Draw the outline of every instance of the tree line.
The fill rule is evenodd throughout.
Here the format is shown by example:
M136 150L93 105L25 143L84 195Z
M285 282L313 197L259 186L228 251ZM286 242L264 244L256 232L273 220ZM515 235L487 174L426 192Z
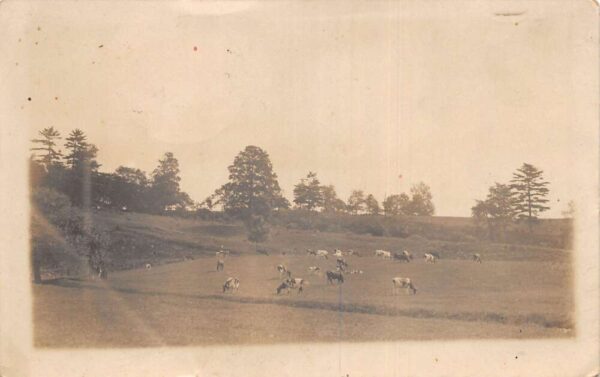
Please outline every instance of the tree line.
M272 211L292 208L291 203L283 196L268 153L257 146L248 146L235 157L229 168L229 180L202 202L196 202L180 189L180 171L178 161L171 152L166 152L150 175L137 168L120 166L111 173L100 172L97 158L98 148L87 139L87 135L80 129L73 129L62 142L63 152L60 146L63 137L58 130L51 127L42 129L32 142L30 164L31 185L55 191L66 196L71 206L89 208L105 208L159 214L169 211L209 210L214 211L218 208L229 216L243 221L249 231L249 240L258 241L266 240ZM334 185L321 185L315 172L311 172L294 187L294 208L318 212L336 212L352 214L391 215L433 215L434 209L430 188L422 182L412 186L409 195L405 193L386 197L381 206L372 194L367 195L361 190L354 190L346 202L338 197ZM45 198L53 201L56 197L44 190L44 194L37 202L43 203Z
M522 222L526 223L531 232L540 214L550 209L547 197L549 193L549 182L544 179L542 170L529 163L525 163L513 173L512 178L508 183L496 183L488 189L488 194L484 200L476 200L476 204L471 208L472 216L477 224L486 226L489 239L504 238L508 226L515 223ZM569 211L562 214L569 218L574 210L573 202L569 202Z
M273 211L292 208L292 204L283 195L267 151L255 146L248 146L236 156L228 168L229 174L228 181L202 202L196 202L180 189L180 173L178 161L171 152L166 152L150 175L137 168L120 166L112 173L99 172L100 165L96 159L98 148L87 140L85 133L78 128L70 132L63 143L65 154L58 148L62 137L56 129L49 127L40 131L38 138L32 140L31 179L33 187L45 187L65 194L74 206L111 208L158 214L168 211L186 210L213 211L219 209L230 217L242 220L249 231L249 238L254 241L267 239L270 218ZM395 194L385 197L381 205L373 194L367 194L362 190L353 190L346 201L339 198L333 184L322 185L315 172L310 171L293 188L293 208L314 212L333 212L357 215L432 216L435 211L432 194L429 186L422 182L413 185L408 193ZM476 223L487 227L490 238L503 234L511 223L525 221L531 229L539 214L547 210L548 182L544 180L542 171L530 164L525 163L513 175L513 179L507 184L497 183L491 187L485 200L477 200L471 211Z
M65 152L60 149L59 143L62 139L60 132L52 127L40 130L38 138L32 140L33 145L31 149L33 153L30 159L30 175L32 187L43 187L55 190L66 195L73 205L86 208L97 207L121 209L139 212L161 213L169 209L184 208L193 204L189 195L180 190L179 163L172 153L167 152L158 161L158 165L149 176L140 169L120 165L113 173L103 173L98 170L101 165L96 160L98 148L87 140L85 133L79 129L73 129L66 138L63 145Z

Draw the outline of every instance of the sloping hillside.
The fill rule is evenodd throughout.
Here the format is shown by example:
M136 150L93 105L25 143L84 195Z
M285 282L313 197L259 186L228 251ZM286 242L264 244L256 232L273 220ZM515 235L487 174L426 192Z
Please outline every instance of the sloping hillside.
M155 265L214 255L222 245L234 255L249 253L276 254L303 254L306 248L315 248L331 249L336 248L357 250L364 255L378 249L397 251L407 249L419 255L425 252L435 251L441 254L443 259L469 259L474 252L479 252L486 260L566 260L569 253L564 250L546 247L511 244L501 244L482 242L472 239L468 241L453 241L430 239L415 234L405 238L395 237L375 236L368 234L357 234L349 231L323 232L316 230L295 229L294 227L274 226L269 241L258 245L247 241L244 227L238 223L224 223L174 217L111 211L100 211L91 215L91 221L95 227L103 230L109 235L110 245L108 252L108 261L109 271L139 268L148 263ZM79 267L70 262L48 263L43 270L51 276L62 276L67 274L67 268L71 276ZM54 256L53 261L61 258Z

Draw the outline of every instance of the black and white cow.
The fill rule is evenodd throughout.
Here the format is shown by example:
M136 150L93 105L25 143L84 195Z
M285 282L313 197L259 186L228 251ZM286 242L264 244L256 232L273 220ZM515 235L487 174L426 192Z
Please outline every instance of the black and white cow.
M233 292L239 288L240 283L239 279L238 279L234 277L228 277L224 284L223 285L223 293L229 291Z

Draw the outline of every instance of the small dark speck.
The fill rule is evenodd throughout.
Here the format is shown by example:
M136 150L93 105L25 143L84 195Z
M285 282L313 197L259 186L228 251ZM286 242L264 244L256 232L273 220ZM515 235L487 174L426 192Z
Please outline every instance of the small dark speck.
M18 42L21 42L21 38L20 39L19 37Z
M518 356L515 356L515 359L518 359Z
M197 46L194 46L193 49L195 51L199 50L198 49Z
M226 51L231 54L233 52L229 49L226 50Z
M19 64L20 63L16 62L15 65L18 66Z
M30 101L33 99L30 97L28 97L27 100Z
M102 44L98 46L98 48L102 48L105 46Z
M517 26L520 24L517 22L516 21L514 25Z
M35 45L38 45L38 42L36 40Z
M38 31L41 31L41 27L39 25L37 28Z
M93 60L91 64L95 64L95 60L94 62Z
M56 96L55 95L54 100L58 100L58 97Z

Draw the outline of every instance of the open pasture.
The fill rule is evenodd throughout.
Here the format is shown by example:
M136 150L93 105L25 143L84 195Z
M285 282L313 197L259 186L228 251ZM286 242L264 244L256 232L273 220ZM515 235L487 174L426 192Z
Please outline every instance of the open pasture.
M563 337L575 335L571 320L572 290L569 264L561 261L485 261L481 265L465 259L441 259L435 264L426 263L418 256L410 264L377 258L371 253L362 252L362 257L348 256L349 270L363 270L363 274L346 274L344 284L328 284L323 272L335 269L335 256L326 260L306 255L302 252L264 255L247 252L226 258L224 272L216 272L216 258L207 256L190 261L112 273L107 282L72 279L57 279L34 288L35 342L40 347L185 345L332 341L373 341L419 339L507 338ZM308 283L300 295L294 289L288 294L277 295L275 290L281 280L276 268L277 264L285 264L294 277L303 277ZM417 289L417 295L408 295L403 290L393 293L391 279L396 276L409 277ZM239 278L241 285L235 293L222 293L222 286L228 275ZM320 266L321 274L310 275L308 266Z

